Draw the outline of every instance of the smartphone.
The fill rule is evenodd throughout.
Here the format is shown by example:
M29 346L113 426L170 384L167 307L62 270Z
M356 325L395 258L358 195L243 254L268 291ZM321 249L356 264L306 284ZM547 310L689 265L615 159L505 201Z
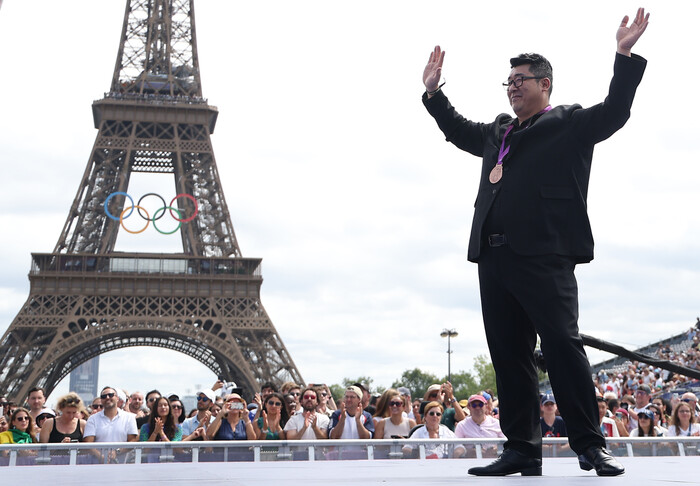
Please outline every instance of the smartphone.
M616 414L615 414L618 419L622 419L624 414L620 412L616 412Z
M231 409L236 410L240 410L244 409L244 404L240 402L232 402L231 405Z

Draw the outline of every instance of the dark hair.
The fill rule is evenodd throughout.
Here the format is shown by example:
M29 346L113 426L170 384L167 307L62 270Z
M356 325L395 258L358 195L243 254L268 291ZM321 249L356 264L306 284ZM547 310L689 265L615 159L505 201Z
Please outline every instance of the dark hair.
M160 401L164 400L167 402L169 409L168 414L163 424L163 430L168 439L172 440L174 437L177 430L177 426L172 412L172 408L170 402L167 397L162 396L155 401L148 421L149 429L149 436L155 429L155 421L158 416L157 408Z
M27 396L29 397L33 392L41 391L44 397L46 397L46 393L43 387L34 387L30 389Z
M266 406L268 401L273 398L277 399L281 402L280 413L280 427L284 428L285 424L289 420L289 416L284 398L279 392L274 392L266 396L262 405L263 411L267 412ZM261 415L262 417L262 410Z
M34 421L29 412L26 408L19 407L11 414L9 422L10 428L14 428L13 423L16 417L20 413L26 413L28 417L28 425L26 431L30 436L33 443L38 442L36 439L36 431L34 427Z
M511 69L521 65L529 65L530 72L535 76L543 78L548 78L550 81L550 87L548 91L550 97L553 89L553 70L551 64L544 56L534 53L524 53L510 59Z
M186 410L183 403L182 402L177 395L171 395L168 399L170 400L171 408L171 413L172 411L173 402L178 402L182 408L182 412L179 417L178 419L178 423L183 423L186 417Z
M268 388L272 389L273 392L278 392L276 385L271 382L265 382L261 387L261 391L264 389Z

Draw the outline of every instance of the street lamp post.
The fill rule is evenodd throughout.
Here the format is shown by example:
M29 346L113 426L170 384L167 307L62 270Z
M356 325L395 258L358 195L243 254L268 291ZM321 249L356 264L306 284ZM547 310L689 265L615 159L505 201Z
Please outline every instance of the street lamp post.
M452 355L451 346L451 341L450 341L452 337L458 337L458 332L453 329L444 329L439 336L443 337L447 337L448 343L448 348L447 352L448 356L448 381L451 382L451 353Z

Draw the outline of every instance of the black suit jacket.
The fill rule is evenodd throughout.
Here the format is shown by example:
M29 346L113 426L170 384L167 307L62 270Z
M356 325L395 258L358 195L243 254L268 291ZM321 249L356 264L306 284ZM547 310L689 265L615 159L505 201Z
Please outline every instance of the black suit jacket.
M483 158L479 192L476 200L467 259L477 262L486 237L482 233L484 223L495 199L499 198L504 232L513 251L522 255L536 255L555 254L573 257L578 263L590 261L593 257L593 238L587 212L587 194L594 145L610 136L626 123L637 87L641 81L646 65L646 60L636 55L629 57L617 54L608 95L603 103L584 109L580 105L558 106L540 116L531 126L511 134L510 150L503 163L503 178L496 184L491 184L487 177L496 164L501 142L507 128L515 120L508 114L500 114L494 122L486 124L469 121L459 114L441 91L430 99L424 94L423 103L449 141L461 149Z

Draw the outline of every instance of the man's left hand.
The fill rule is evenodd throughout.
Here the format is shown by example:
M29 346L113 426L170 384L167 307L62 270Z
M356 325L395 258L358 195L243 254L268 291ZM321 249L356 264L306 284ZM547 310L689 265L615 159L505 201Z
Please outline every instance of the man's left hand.
M617 52L626 56L631 56L631 50L648 26L649 13L645 14L644 8L639 8L636 17L632 23L628 26L629 17L625 16L622 21L616 35L617 43Z

